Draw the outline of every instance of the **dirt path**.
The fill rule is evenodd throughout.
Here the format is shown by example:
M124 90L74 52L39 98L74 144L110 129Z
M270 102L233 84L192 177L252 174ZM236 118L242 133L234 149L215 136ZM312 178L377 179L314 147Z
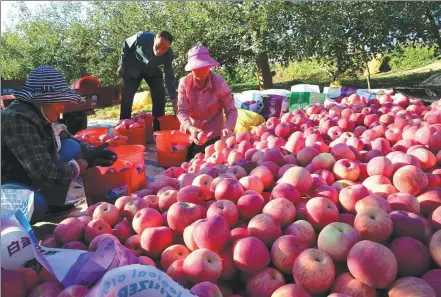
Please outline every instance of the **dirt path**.
M409 70L405 71L386 73L382 73L371 76L374 78L400 76L418 73L422 73L441 70L441 61L439 61L426 66Z

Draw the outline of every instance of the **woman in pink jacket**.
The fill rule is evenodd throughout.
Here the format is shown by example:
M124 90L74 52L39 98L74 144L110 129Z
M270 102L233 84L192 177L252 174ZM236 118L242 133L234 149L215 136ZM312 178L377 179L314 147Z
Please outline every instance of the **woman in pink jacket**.
M188 62L184 70L192 72L180 80L178 91L178 111L177 115L184 130L192 135L193 142L188 151L188 161L200 152L204 152L205 147L215 143L217 140L227 138L232 135L236 124L238 113L229 87L225 79L215 72L211 71L211 68L221 65L211 57L207 48L202 46L195 46L188 52ZM207 135L207 140L203 139L202 134Z

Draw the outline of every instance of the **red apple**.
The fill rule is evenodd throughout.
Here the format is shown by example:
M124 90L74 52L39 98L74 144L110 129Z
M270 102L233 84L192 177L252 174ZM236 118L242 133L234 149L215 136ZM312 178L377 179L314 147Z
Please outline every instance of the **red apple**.
M145 251L146 255L150 257L155 258L161 255L163 251L173 243L173 234L172 230L168 227L153 227L145 229L142 233L140 240L142 249Z
M138 198L134 198L126 203L124 207L123 213L122 213L124 217L126 217L131 222L133 218L138 211L144 208L148 208L148 202L142 199L143 198L136 197Z
M296 221L287 227L284 232L285 235L292 235L299 239L300 240L306 243L307 247L310 248L316 245L316 241L317 239L314 228L313 227L310 223L304 220L300 220Z
M377 293L375 289L363 283L356 279L349 273L345 272L336 278L331 290L332 293L337 293L341 294L345 296L360 297L376 297ZM335 294L331 294L331 296Z
M190 290L190 292L199 297L223 297L221 290L214 283L205 281L207 282L196 283Z
M441 230L439 230L435 232L430 240L429 247L430 254L432 258L433 261L440 267L441 267Z
M171 206L172 205L177 202L178 191L174 190L168 190L164 192L159 196L159 197L158 205L161 212L167 211Z
M330 224L323 228L318 237L317 245L320 250L327 253L333 260L337 262L341 262L346 261L348 253L353 246L361 239L354 228L347 224L338 222L335 222Z
M401 210L414 213L416 214L420 214L420 206L418 201L415 196L412 195L407 193L395 193L388 196L387 199L388 204L389 204L392 211L397 210Z
M74 241L78 241L82 240L85 229L84 225L81 221L76 218L67 218L62 221L55 227L54 232L54 236L57 241L62 245L69 242Z
M280 225L281 227L285 227L290 224L294 222L296 213L295 207L293 203L287 199L283 198L277 198L268 202L263 209L262 213L272 216L276 223Z
M265 214L259 214L251 219L248 225L248 231L250 235L258 238L266 244L272 244L276 239L282 235L281 227L274 219L271 215Z
M239 212L237 207L234 203L234 202L227 200L218 200L220 201L216 201L212 204L210 206L207 211L207 218L209 218L218 215L223 216L227 221L230 227L233 227L238 222L239 216Z
M182 233L186 227L195 221L202 218L206 216L206 211L205 207L191 203L183 202L177 202L172 205L169 209L167 213L167 222L170 228L175 231Z
M316 197L309 200L306 204L306 215L308 222L310 222L316 230L321 230L327 225L333 222L337 222L339 218L339 213L337 208L335 204L330 200L326 198Z
M305 241L302 238L291 235L285 235L278 238L273 244L271 248L271 259L274 266L281 271L286 274L291 274L293 265L298 255L304 250L308 248Z
M185 246L180 244L176 244L178 245L174 245L170 246L164 250L161 256L161 260L160 261L162 269L165 271L169 268L172 263L179 260L183 260L191 253L189 249Z
M415 166L411 165L407 165L402 167L396 171L393 177L393 184L397 190L403 193L408 193L414 195L419 194L428 185L428 181L427 177L423 171L419 168Z
M415 277L404 277L395 281L392 285L388 290L388 296L391 297L408 297L406 296L436 297L436 294L432 287L425 281L419 278Z
M272 297L311 297L311 296L302 286L295 284L287 284L283 286L278 288L271 296Z
M156 210L152 208L144 208L137 212L134 217L132 223L133 229L136 233L140 235L147 228L155 227L159 227L163 225L163 219L161 214Z
M80 297L85 296L86 292L90 291L89 290L89 288L81 285L74 285L64 289L57 297Z
M94 210L93 215L93 219L102 219L106 221L110 226L114 226L120 219L120 213L118 209L115 205L105 202L101 204Z
M258 272L263 270L270 262L270 254L267 248L263 242L257 238L251 236L239 240L234 244L233 249L233 258L235 263L239 270L246 273L250 274L254 274Z
M202 248L191 253L185 258L183 268L185 273L190 282L216 281L219 279L222 273L222 261L220 257L214 252L208 249Z
M59 282L53 281L48 281L40 284L29 293L28 297L50 297L57 296L63 291L63 287ZM4 292L2 289L2 297ZM3 277L2 278L2 284L3 282ZM20 296L21 295L14 295L16 296ZM2 275L3 276L3 272Z
M132 226L129 221L125 218L121 221L121 222L114 226L112 234L119 239L121 243L124 243L130 236L134 235L134 231L132 228Z
M112 234L112 229L111 227L105 220L101 219L95 219L88 223L88 224L85 228L84 234L84 238L86 243L90 243L93 239L99 235L104 234Z
M28 288L26 285L25 279L20 276L22 275L18 272L9 270L5 270L1 269L1 290L2 296L11 297L26 297L28 292ZM39 296L35 292L33 296ZM57 294L61 292L61 288ZM40 288L39 292L42 292Z
M374 288L382 289L390 286L395 279L397 274L397 262L395 257L391 250L384 246L378 243L366 240L364 240L355 244L349 252L347 260L349 271L359 281ZM377 261L372 261L372 259L380 259Z
M420 276L429 269L430 265L430 257L429 250L419 241L410 237L405 237L396 238L390 245L390 249L394 254L396 258L398 267L398 276Z
M332 170L337 180L345 180L356 181L358 178L360 174L360 170L358 164L350 160L346 159L342 159L337 161L334 165Z
M362 240L368 240L378 242L386 242L392 234L393 230L393 225L392 221L387 212L382 209L378 207L373 206L366 209L360 212L356 215L354 223L354 227L357 232L360 236Z
M256 274L255 274L248 279L246 285L246 290L249 296L258 297L271 297L274 292L279 288L285 284L285 279L282 273L276 269L268 267Z
M230 235L230 231L229 226L227 221L224 217L220 216L215 216L200 220L195 226L193 232L193 236L194 240L198 247L202 248L206 248L218 253L219 252L224 249L225 246L229 240ZM214 233L217 236L213 236Z
M313 294L322 293L329 290L334 282L335 274L335 267L331 257L324 252L317 249L307 249L300 253L294 263L292 271L295 283L304 287L308 292Z
M235 202L242 196L244 191L241 183L238 181L234 179L227 178L220 181L217 185L215 189L214 196L217 200L230 200L234 202Z

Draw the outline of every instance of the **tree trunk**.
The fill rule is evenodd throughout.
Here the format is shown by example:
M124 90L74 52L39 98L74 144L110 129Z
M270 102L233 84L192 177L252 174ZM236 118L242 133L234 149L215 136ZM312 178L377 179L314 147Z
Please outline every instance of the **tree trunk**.
M369 61L366 57L365 62L367 73L367 80L368 88L370 91L371 87L371 76L369 66Z
M261 90L267 89L271 89L273 85L272 78L271 70L270 68L268 54L266 53L258 53L256 59L256 64L257 70L256 74L259 82L259 86Z

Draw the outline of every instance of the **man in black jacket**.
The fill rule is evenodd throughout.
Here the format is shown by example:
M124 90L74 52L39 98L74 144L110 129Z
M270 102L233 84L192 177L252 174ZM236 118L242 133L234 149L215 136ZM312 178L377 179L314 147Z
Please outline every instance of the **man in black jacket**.
M163 64L168 92L173 104L173 108L176 114L177 108L177 101L176 82L172 67L173 52L170 47L173 41L172 35L166 31L162 31L156 35L146 32L140 32L128 38L123 42L122 53L118 70L119 75L123 78L123 86L120 119L127 119L131 117L132 107L134 96L138 89L143 78L146 82L150 89L153 107L152 112L154 119L154 131L159 130L159 122L157 118L165 114L165 90L163 80L163 74L159 66Z

